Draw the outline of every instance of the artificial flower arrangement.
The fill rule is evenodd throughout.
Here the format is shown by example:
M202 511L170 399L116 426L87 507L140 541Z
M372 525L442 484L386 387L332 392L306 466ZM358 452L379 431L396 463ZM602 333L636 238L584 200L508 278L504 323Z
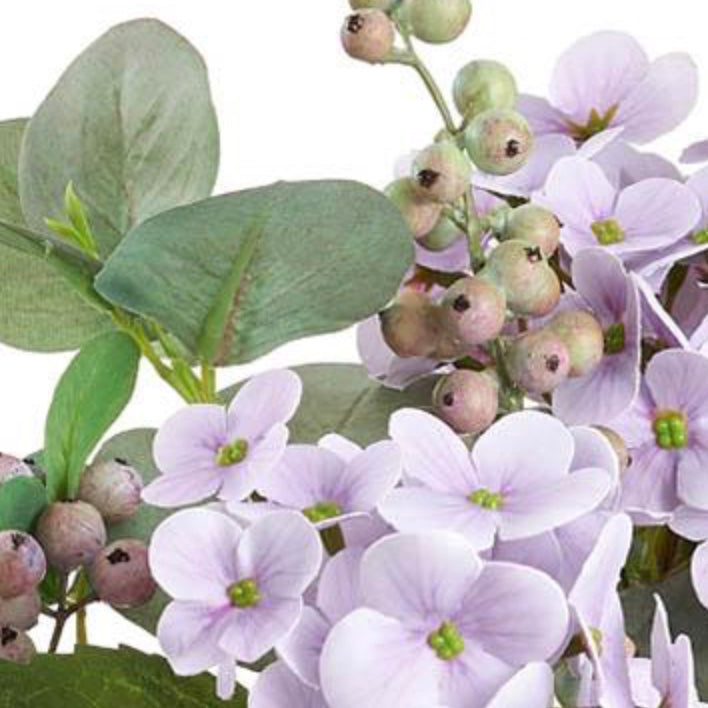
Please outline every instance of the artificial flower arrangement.
M694 708L708 691L708 203L708 167L686 178L671 161L635 148L677 127L697 102L697 72L689 57L676 53L651 61L632 37L608 31L582 39L564 53L553 72L549 100L520 94L508 69L493 60L471 60L453 80L455 115L416 47L456 40L471 19L470 0L354 0L341 32L343 47L353 58L417 71L443 119L431 144L405 160L385 194L349 181L283 183L211 197L218 166L218 129L203 61L187 40L156 20L137 20L113 28L74 60L32 118L0 123L0 340L34 351L79 350L56 387L39 451L0 457L0 704L33 706L218 705L288 708ZM251 360L292 339L356 325L363 366L325 364L268 372L226 389L217 387L216 371ZM101 443L106 431L129 402L142 356L184 400L185 407L156 430L130 430ZM158 636L166 658L87 646L86 626L91 604L100 600ZM56 625L47 653L37 653L29 632L42 612ZM55 653L69 618L76 620L76 653ZM684 152L683 163L708 162L708 143L698 143ZM249 693L238 680L245 669L259 673Z

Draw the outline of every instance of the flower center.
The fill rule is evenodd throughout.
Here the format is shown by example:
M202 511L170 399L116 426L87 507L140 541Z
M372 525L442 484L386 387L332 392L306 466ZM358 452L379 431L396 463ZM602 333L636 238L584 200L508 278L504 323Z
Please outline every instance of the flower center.
M464 639L459 633L456 627L452 622L447 621L442 623L439 628L429 634L427 640L428 644L435 652L438 658L445 661L449 661L454 659L464 652L465 644Z
M608 109L603 115L596 109L592 109L585 125L571 121L567 121L570 129L572 137L579 142L584 142L592 137L608 128L618 111L620 105L616 104Z
M616 323L607 328L607 329L604 333L604 353L607 355L612 355L624 351L625 347L625 327L624 323Z
M333 518L342 514L342 509L337 503L330 501L322 501L310 507L303 509L303 513L311 522L315 523L327 520Z
M705 228L693 234L693 240L696 244L700 245L704 245L708 244L708 228Z
M501 493L495 493L483 488L484 489L479 489L469 495L468 500L486 510L497 510L501 508L503 504L503 498Z
M242 438L238 438L232 442L218 448L216 456L216 465L223 467L228 467L241 462L246 458L249 446L248 441Z
M591 229L599 244L603 246L608 246L623 242L625 238L624 232L618 221L614 219L596 221L592 224Z
M256 581L252 579L245 579L233 584L228 588L227 593L233 607L246 608L258 605L261 600L260 592Z
M657 445L661 448L666 450L686 448L688 442L688 435L687 422L683 413L677 411L667 410L658 413L654 419L653 428Z

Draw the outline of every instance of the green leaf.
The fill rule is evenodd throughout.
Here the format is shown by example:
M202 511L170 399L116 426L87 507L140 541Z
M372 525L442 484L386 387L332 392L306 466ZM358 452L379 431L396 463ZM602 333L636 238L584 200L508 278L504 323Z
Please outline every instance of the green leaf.
M30 531L41 513L47 505L47 495L45 487L38 479L31 477L18 477L9 480L0 485L0 530L15 530Z
M60 379L48 414L45 431L44 462L47 478L47 487L50 500L73 498L77 492L82 471L89 456L99 441L127 404L132 394L138 369L140 352L130 337L121 333L113 332L92 340L82 347Z
M152 318L178 337L190 352L219 365L247 362L290 340L304 336L338 330L362 320L385 305L397 289L412 259L411 239L399 212L383 195L355 182L326 181L298 183L286 183L220 196L164 213L135 228L111 257L96 280L96 289L107 299L131 311Z
M0 662L0 708L113 708L117 706L155 708L170 706L177 708L247 708L247 692L240 686L234 699L225 703L215 696L215 678L207 674L186 678L175 676L165 660L158 656L145 654L126 647L115 650L87 646L77 648L77 653L66 655L39 655L29 666L20 666L7 662Z
M23 210L29 226L45 231L45 217L62 220L65 212L65 188L72 181L82 198L100 253L106 256L134 225L161 211L208 196L213 188L218 167L218 129L210 94L206 69L199 54L184 38L157 20L141 19L116 26L87 48L68 68L33 117L28 127L20 160L20 191Z
M15 347L36 351L53 351L78 348L85 340L112 328L110 319L96 307L91 307L79 293L90 296L93 278L86 269L86 262L71 261L68 249L62 250L59 246L49 255L42 244L47 238L32 233L25 225L18 194L17 169L21 142L27 123L25 119L0 122L0 341Z

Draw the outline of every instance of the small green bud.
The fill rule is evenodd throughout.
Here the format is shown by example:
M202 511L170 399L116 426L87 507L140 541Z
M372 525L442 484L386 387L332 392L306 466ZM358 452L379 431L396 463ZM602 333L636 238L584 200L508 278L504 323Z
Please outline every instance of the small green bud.
M495 175L507 175L517 171L528 161L533 145L533 135L525 118L515 111L507 109L493 109L484 112L475 117L465 130L464 139L466 149L470 157L477 167L484 172Z
M433 403L437 414L459 433L477 434L489 427L495 420L498 410L498 385L493 377L484 373L460 369L440 379L433 393Z
M460 634L456 626L451 622L443 622L437 630L430 633L427 638L429 647L434 651L438 658L444 661L449 661L454 659L464 652L465 646L464 638Z
M590 227L597 240L599 245L608 246L623 242L625 239L624 231L618 221L614 219L608 219L594 222Z
M228 589L227 593L233 607L244 609L256 606L260 603L262 598L260 592L257 582L253 579L245 579L231 585Z
M681 411L665 410L657 413L653 424L653 428L657 445L661 448L667 450L673 450L685 448L688 444L688 426L686 417Z
M554 317L546 328L553 332L565 343L570 355L570 377L581 377L589 373L602 361L604 349L604 335L600 324L595 317L588 312L580 310L568 310L560 313Z
M433 229L433 230L418 240L419 244L428 250L436 252L445 250L465 234L448 218L442 215Z
M25 665L31 663L36 654L36 648L31 638L24 632L9 626L4 626L0 628L0 660L7 661L17 664Z
M538 394L549 393L567 379L570 369L570 356L567 348L563 341L552 332L545 330L538 330L524 334L513 342L507 353L506 362L509 373L514 382L528 392Z
M330 501L322 501L304 509L303 508L303 513L312 523L318 523L339 516L343 513L342 509L336 502Z
M453 84L453 97L458 110L464 116L471 118L485 111L492 109L512 109L516 104L518 96L516 81L510 71L501 63L491 60L477 60L466 64L458 73Z
M347 17L341 31L341 41L346 52L354 58L371 63L378 63L384 61L392 51L395 39L395 29L393 23L385 13L378 9L365 9Z
M560 243L561 231L560 225L554 214L548 210L534 204L525 204L509 212L503 229L502 238L506 240L513 239L523 240L539 247L546 257L550 257L557 249Z
M394 204L398 207L412 234L415 239L420 239L432 231L439 219L442 211L442 205L432 201L421 195L415 180L408 178L404 178L395 181L386 188L385 193Z
M469 188L472 169L468 159L454 143L449 141L443 141L434 144L419 153L415 160L413 168L413 176L420 192L425 198L445 204L453 203L463 196Z
M229 467L241 463L247 458L248 454L249 445L247 440L242 438L238 438L218 448L216 458L216 464L221 467Z
M494 493L485 488L481 488L470 494L468 498L470 502L488 511L496 511L502 508L504 503L503 495L498 492Z
M423 41L436 44L450 42L457 38L466 29L472 14L472 6L470 0L404 0L401 10L402 20L410 29L414 36Z

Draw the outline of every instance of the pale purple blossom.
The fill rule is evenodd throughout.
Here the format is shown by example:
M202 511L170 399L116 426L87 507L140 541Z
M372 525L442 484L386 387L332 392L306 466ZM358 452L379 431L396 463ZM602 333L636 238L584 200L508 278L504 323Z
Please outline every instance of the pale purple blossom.
M293 708L330 708L324 699L320 691L302 682L287 666L284 662L279 661L272 664L259 674L258 678L249 694L248 703L249 708L278 708L282 707Z
M594 156L593 161L600 166L612 184L618 189L623 189L637 182L652 178L664 178L683 182L683 177L678 169L672 162L657 154L641 152L622 140L615 140Z

